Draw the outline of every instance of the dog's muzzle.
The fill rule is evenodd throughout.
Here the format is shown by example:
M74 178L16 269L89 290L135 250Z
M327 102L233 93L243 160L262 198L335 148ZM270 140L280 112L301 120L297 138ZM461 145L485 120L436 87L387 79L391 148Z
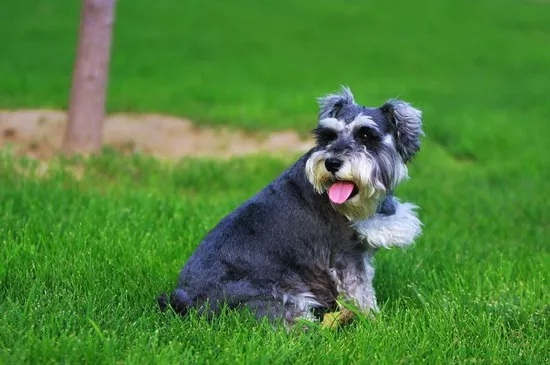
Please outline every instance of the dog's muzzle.
M336 181L330 185L328 189L328 196L332 203L337 204L342 204L357 194L359 189L356 184L350 181ZM343 161L337 158L327 158L324 163L326 170L332 174L335 175L342 166L343 165Z

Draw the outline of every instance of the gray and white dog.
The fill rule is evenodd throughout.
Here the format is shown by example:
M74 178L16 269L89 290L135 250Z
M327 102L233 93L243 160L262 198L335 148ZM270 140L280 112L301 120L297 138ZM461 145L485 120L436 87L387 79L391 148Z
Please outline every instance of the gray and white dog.
M318 125L314 132L318 144L278 178L227 216L207 235L181 271L177 288L171 295L169 302L174 311L183 315L192 307L216 313L223 303L231 308L247 307L259 316L285 320L288 325L298 318L315 319L315 314L335 308L337 298L353 301L362 312L378 311L373 284L374 268L372 264L373 255L379 247L403 246L411 244L421 231L421 224L411 203L401 203L392 196L392 190L407 177L407 164L419 150L422 133L421 112L404 101L390 100L377 109L357 105L350 90L344 87L340 94L331 94L319 99L320 109ZM162 308L166 307L168 299L161 296L158 301Z

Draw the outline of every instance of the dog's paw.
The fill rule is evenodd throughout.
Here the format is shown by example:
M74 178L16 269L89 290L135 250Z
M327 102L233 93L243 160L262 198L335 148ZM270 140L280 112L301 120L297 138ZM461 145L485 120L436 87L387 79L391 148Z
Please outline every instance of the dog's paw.
M387 248L396 246L401 247L412 244L422 231L422 223L419 219L416 212L417 206L410 203L401 203L395 198L395 214L391 215L378 214L365 220L355 221L353 224L359 235L362 240L372 247L380 247Z

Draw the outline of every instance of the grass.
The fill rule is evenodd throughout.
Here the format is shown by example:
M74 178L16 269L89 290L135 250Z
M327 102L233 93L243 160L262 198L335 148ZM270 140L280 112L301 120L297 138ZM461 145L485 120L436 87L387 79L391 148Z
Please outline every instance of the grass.
M550 75L547 66L550 61L548 10L548 2L514 0L416 1L412 7L408 0L340 1L337 6L330 0L231 1L173 0L133 0L118 2L108 104L110 111L162 112L190 117L197 121L253 129L274 129L291 128L308 131L315 116L315 97L336 89L340 83L350 85L361 101L369 105L380 105L390 97L400 96L422 107L433 124L428 127L430 134L444 134L434 121L444 118L450 123L460 123L466 114L498 110L504 114L511 112L548 113L546 105ZM66 108L78 26L78 1L52 0L47 1L21 0L6 5L0 13L0 108L43 107Z
M549 238L550 165L547 157L550 111L547 95L550 84L547 3L505 0L414 2L414 7L404 0L359 2L299 1L156 1L119 1L109 96L110 111L161 112L187 116L202 123L265 130L292 128L302 132L312 129L316 112L313 97L335 89L339 83L350 84L360 101L374 106L397 94L424 110L427 137L421 153L411 166L412 180L398 189L397 196L420 205L425 234L412 249L379 252L375 285L383 312L373 321L360 321L336 333L315 328L298 336L253 320L245 313L228 313L210 322L193 315L183 319L159 313L153 298L161 291L172 290L179 270L203 236L217 221L281 172L292 161L259 156L228 161L188 160L167 164L144 156L120 156L108 150L93 159L54 159L46 176L37 162L15 157L4 151L0 156L0 363L96 362L161 363L421 363L548 363L550 359L550 263ZM78 17L78 2L21 0L5 6L0 13L0 108L66 107ZM80 180L67 171L78 171Z
M514 169L457 161L438 146L427 141L424 152L410 170L414 179L399 190L398 195L421 205L425 234L412 249L379 252L375 285L383 311L374 321L362 320L345 329L333 332L316 328L304 334L287 334L281 326L274 329L267 323L258 323L245 313L227 313L211 321L192 315L183 319L157 311L155 295L173 289L178 272L201 238L218 220L283 170L291 162L262 156L230 161L186 160L168 165L144 156L121 157L109 151L88 161L59 159L52 162L48 174L40 176L37 162L3 155L0 159L0 259L0 291L2 314L0 318L0 363L88 362L169 363L312 363L417 362L546 363L550 349L550 314L548 228L546 202L550 197L544 183L550 176L544 170L545 179L533 180ZM83 177L76 179L70 171L79 170Z

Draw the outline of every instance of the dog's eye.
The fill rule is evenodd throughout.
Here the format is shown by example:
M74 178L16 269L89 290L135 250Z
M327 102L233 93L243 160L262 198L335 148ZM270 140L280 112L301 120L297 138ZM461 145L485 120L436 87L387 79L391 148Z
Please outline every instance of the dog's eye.
M366 127L360 127L355 133L355 137L358 142L364 144L370 142L368 141L373 141L378 140L380 136L379 135L377 131L372 128Z
M319 128L314 131L316 138L318 144L323 145L329 144L331 142L337 138L337 134L334 130L326 128Z

